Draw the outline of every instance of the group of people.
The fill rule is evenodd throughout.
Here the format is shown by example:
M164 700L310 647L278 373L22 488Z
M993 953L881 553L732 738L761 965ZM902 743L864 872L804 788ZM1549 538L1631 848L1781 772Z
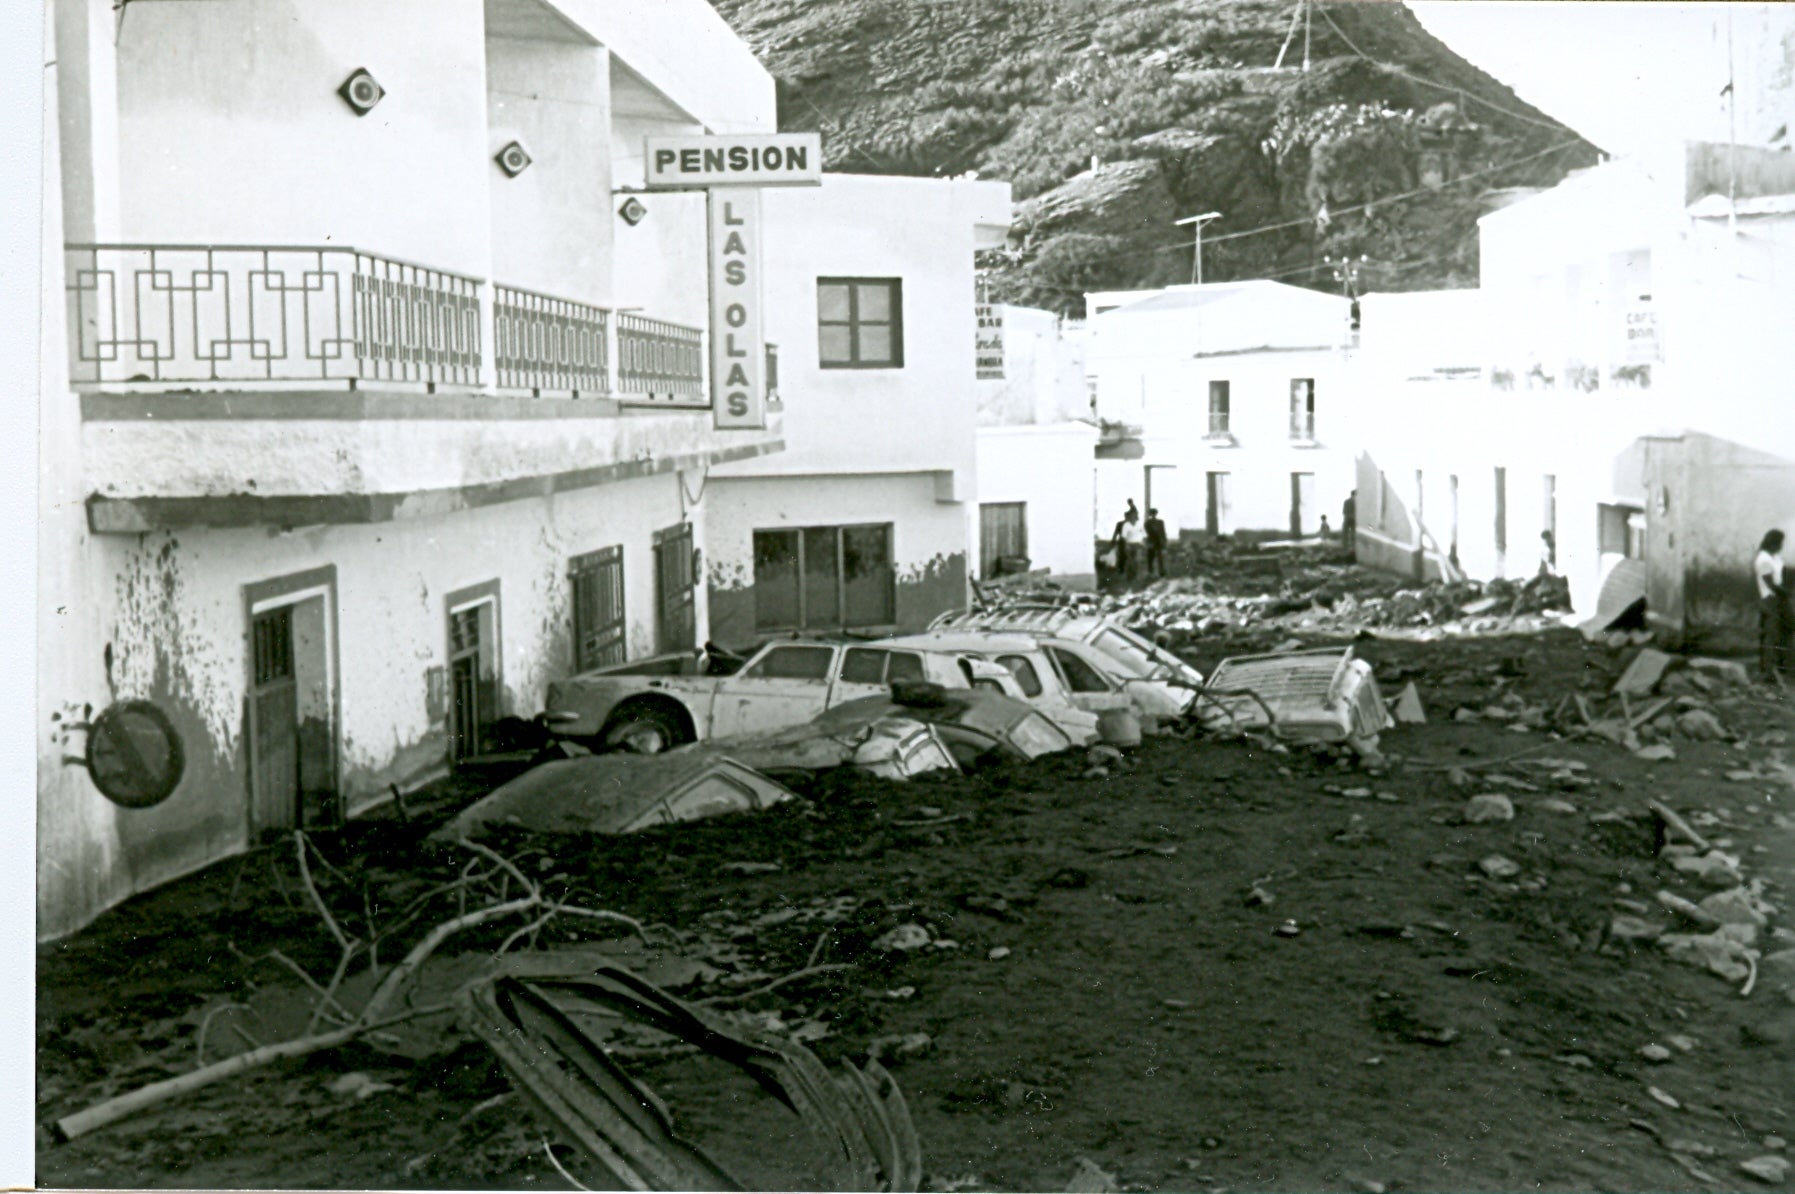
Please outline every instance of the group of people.
M1789 582L1782 553L1786 536L1780 529L1772 529L1763 536L1753 562L1753 571L1759 606L1759 679L1772 684L1791 675L1791 642L1795 637L1795 608L1791 607Z
M1125 516L1116 526L1112 540L1116 574L1129 583L1137 582L1144 575L1156 578L1165 577L1166 527L1156 508L1149 508L1144 523L1134 501L1128 498Z

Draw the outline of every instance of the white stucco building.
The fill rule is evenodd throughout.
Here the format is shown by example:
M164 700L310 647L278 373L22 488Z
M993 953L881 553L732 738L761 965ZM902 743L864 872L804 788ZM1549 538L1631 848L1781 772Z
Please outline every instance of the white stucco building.
M1372 295L1362 300L1366 440L1358 478L1361 559L1434 574L1452 552L1471 576L1532 576L1539 566L1541 530L1549 531L1578 611L1593 613L1611 576L1645 593L1652 620L1670 635L1749 640L1754 619L1749 561L1761 534L1775 525L1795 530L1795 421L1788 418L1787 378L1795 360L1787 329L1795 326L1795 154L1742 146L1670 142L1649 153L1605 163L1483 216L1481 289L1454 295Z
M1089 296L1088 368L1094 382L1098 415L1112 431L1098 470L1099 534L1107 534L1131 497L1145 510L1157 506L1173 537L1184 531L1223 535L1243 530L1312 535L1325 515L1335 525L1351 487L1357 425L1345 376L1351 329L1349 300L1270 281L1259 280L1172 287L1145 295Z
M1054 582L1080 588L1094 583L1095 448L1099 438L1086 379L1083 325L1071 324L1049 311L991 303L982 314L987 349L978 383L978 576L989 580L1002 572L1004 560L1026 560L1031 571L1047 570Z
M692 645L709 631L693 568L707 531L701 479L710 466L778 451L780 430L715 430L705 363L706 229L701 195L653 195L639 224L621 218L619 189L641 184L644 134L774 131L774 82L702 0L624 6L593 0L289 0L274 10L242 0L195 5L59 0L52 7L40 509L38 932L53 938L131 894L245 848L265 834L350 816L488 746L495 722L538 712L544 683L576 666ZM185 765L171 791L158 790L174 770L154 729L160 718L179 736ZM141 740L96 728L97 716L130 705ZM96 773L74 763L97 735L105 739Z
M713 639L738 646L781 631L919 629L938 613L965 605L976 512L974 251L1002 243L1011 219L1008 183L825 174L822 187L765 193L767 336L778 347L785 452L714 467L704 485L709 518L706 568Z

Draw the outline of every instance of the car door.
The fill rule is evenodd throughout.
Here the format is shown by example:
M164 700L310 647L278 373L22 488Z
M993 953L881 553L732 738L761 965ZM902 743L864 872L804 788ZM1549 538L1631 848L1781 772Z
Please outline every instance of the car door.
M875 647L852 646L842 649L838 671L830 688L827 702L829 707L851 700L872 696L888 696L891 683L899 681L920 681L927 678L923 656L918 652Z
M840 648L824 644L785 643L769 645L735 674L718 681L710 736L721 737L750 734L808 721L828 707L831 676Z
M1130 700L1128 695L1120 690L1117 682L1081 653L1067 646L1046 643L1043 648L1065 690L1065 699L1076 708L1094 712L1117 708L1125 708L1138 703Z

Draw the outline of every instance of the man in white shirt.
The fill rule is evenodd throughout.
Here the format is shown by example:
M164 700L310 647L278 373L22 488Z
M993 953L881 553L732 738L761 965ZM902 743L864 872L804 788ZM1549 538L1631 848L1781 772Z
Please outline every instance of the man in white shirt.
M1132 583L1139 579L1147 540L1147 534L1136 509L1129 508L1119 530L1123 559L1119 560L1127 582Z
M1784 532L1773 529L1765 535L1754 558L1753 570L1759 601L1760 622L1759 645L1759 678L1772 683L1789 673L1790 645L1792 621L1785 563L1781 554L1784 543Z

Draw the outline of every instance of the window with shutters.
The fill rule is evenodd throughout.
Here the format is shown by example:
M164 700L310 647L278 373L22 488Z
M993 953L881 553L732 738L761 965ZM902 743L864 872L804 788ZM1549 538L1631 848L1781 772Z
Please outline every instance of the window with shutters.
M575 557L570 563L570 578L572 593L575 672L580 672L625 662L627 652L622 547L613 546Z

